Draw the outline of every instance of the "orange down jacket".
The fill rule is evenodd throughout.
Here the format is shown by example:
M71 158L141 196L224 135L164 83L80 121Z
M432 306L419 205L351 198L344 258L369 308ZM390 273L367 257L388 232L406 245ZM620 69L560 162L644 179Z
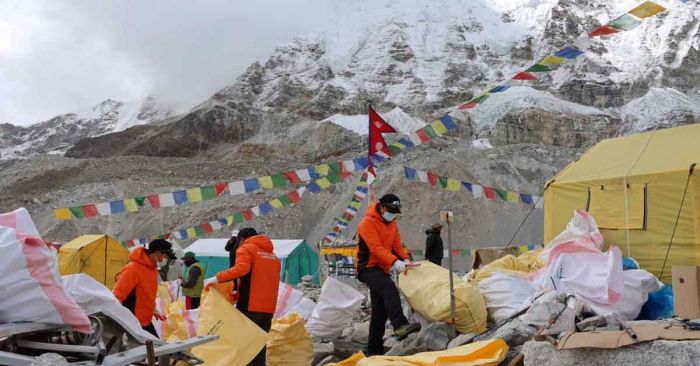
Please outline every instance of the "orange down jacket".
M239 310L264 313L274 313L276 308L280 274L281 263L274 253L272 241L264 235L256 235L246 239L236 250L235 265L228 270L219 272L216 276L219 282L225 282L240 278L239 291L239 298L236 305Z
M377 267L388 273L396 260L403 260L409 258L406 250L402 247L402 243L396 219L390 222L386 222L381 216L379 212L378 203L375 202L369 205L365 216L360 223L358 227L358 246L357 263L359 272L363 269Z
M141 325L145 326L151 323L155 309L155 305L158 285L158 273L156 265L148 256L144 248L140 247L134 250L131 254L129 263L119 272L113 292L116 298L135 315Z

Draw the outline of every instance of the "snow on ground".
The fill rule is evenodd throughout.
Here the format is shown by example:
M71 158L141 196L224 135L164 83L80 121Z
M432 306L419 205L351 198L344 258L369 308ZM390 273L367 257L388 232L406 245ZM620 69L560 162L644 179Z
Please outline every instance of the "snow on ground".
M472 141L472 147L476 149L488 149L493 148L488 138L479 138Z
M690 97L672 88L651 88L647 94L642 97L632 101L619 109L620 114L623 119L630 124L631 132L638 132L648 130L660 126L667 125L679 119L684 120L689 116L693 116L696 121L700 120L700 96Z
M466 111L472 118L478 129L495 125L496 121L512 110L520 110L534 107L551 112L572 113L587 115L593 115L610 114L602 110L597 108L566 101L555 96L548 92L538 90L524 86L515 86L503 92L492 94L482 103L475 108Z
M410 116L398 107L387 113L380 114L385 121L401 133L411 133L427 125L425 122L417 118ZM335 124L361 135L368 135L368 117L366 114L360 115L348 115L336 114L324 120Z

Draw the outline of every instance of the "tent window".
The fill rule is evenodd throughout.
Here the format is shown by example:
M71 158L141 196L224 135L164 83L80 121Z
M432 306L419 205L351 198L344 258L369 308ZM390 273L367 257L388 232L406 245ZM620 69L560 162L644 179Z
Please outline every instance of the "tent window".
M621 185L609 185L589 187L588 212L593 216L600 229L627 229L642 230L646 229L646 185L636 184L638 185L628 184L627 191L627 209L625 209L625 188ZM625 216L629 221L625 222Z

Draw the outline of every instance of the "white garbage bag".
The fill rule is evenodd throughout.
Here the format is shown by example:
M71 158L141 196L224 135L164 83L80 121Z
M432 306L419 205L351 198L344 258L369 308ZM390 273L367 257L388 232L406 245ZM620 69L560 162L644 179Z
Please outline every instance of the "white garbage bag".
M664 285L652 274L645 270L628 270L623 272L624 285L624 289L619 300L614 304L610 304L591 302L586 302L587 307L597 314L605 316L608 324L614 324L620 321L628 321L636 319L640 312L643 305L647 302L649 293L656 291Z
M566 230L555 238L542 253L542 257L546 264L544 268L532 275L534 284L545 290L567 291L571 292L581 300L605 304L615 304L619 299L624 288L622 264L622 255L620 249L612 246L607 253L600 250L603 240L593 218L584 211L576 211Z
M63 283L66 290L79 306L89 315L100 313L107 315L133 334L139 340L143 342L156 339L151 334L143 330L139 322L136 318L126 307L122 306L109 289L89 275L78 273L80 274L67 275L62 277Z
M492 320L498 322L523 309L527 299L537 292L536 286L521 275L504 272L497 272L488 278L479 282L478 286L481 294L484 298L489 316Z
M288 313L295 313L301 315L304 320L308 320L316 306L316 303L309 299L304 296L299 302L290 309Z
M337 339L341 336L344 328L352 324L353 316L359 311L364 298L362 294L353 288L333 278L327 278L322 287L318 303L307 322L306 327L313 336L329 340Z
M3 296L0 296L0 323L30 321L72 326L75 331L87 333L92 331L89 319L85 313L64 290L58 269L56 251L42 240L27 210L22 208L12 212L0 214L0 286Z
M276 308L273 319L277 319L282 317L289 313L292 308L299 303L303 297L303 292L288 284L280 282L278 289L277 303Z

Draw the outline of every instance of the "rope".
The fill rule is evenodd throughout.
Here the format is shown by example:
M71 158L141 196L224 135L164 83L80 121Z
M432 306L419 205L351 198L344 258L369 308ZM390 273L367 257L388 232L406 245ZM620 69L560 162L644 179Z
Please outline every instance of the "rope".
M520 231L524 224L528 219L533 211L537 206L537 205L540 201L540 200L544 199L543 192L542 195L532 206L525 217L521 222L517 229L505 247L510 247L513 241L516 237L517 235Z
M692 163L690 167L683 195L677 215L673 229L672 233L662 267L661 273L658 279L661 279L663 275L672 244L675 234L683 206L691 176L692 176L696 163Z

